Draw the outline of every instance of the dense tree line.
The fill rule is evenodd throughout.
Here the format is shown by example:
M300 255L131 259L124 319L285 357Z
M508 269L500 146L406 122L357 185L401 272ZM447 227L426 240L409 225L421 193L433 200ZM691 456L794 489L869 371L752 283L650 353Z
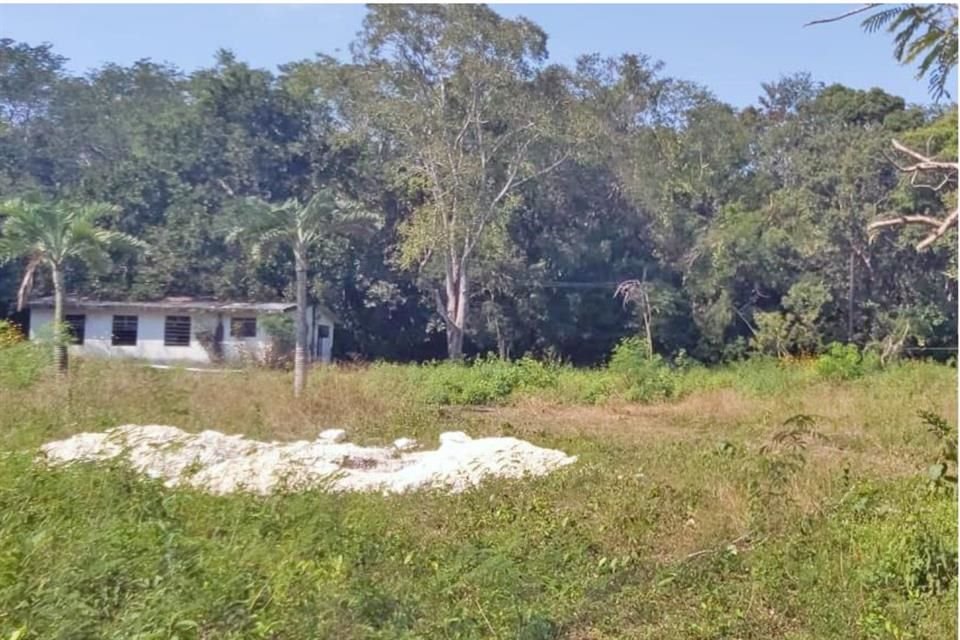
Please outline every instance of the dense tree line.
M251 197L277 206L328 191L379 219L365 234L319 233L308 256L297 255L308 276L307 295L328 304L339 316L337 350L340 355L407 360L494 351L506 357L532 351L590 364L604 358L618 338L642 331L660 354L688 353L707 362L739 356L752 349L781 354L815 351L833 340L887 348L956 346L956 232L917 252L923 229L867 229L872 221L891 216L942 216L956 208L956 175L925 189L898 167L893 137L930 157L957 160L956 106L915 106L883 91L823 85L802 72L759 85L757 104L738 110L716 99L707 88L666 75L663 65L637 53L609 59L585 54L572 68L549 63L546 34L530 21L505 19L483 6L372 6L347 63L323 56L287 64L276 73L252 67L221 50L210 67L190 73L146 60L73 76L52 46L0 40L0 197L35 195L114 204L98 224L146 242L148 250L116 254L109 272L90 271L79 261L64 270L69 292L103 297L142 299L174 295L248 299L296 299L293 245L284 242L254 255L229 240ZM0 266L0 315L12 312L24 263ZM613 297L618 284L631 279L640 295Z

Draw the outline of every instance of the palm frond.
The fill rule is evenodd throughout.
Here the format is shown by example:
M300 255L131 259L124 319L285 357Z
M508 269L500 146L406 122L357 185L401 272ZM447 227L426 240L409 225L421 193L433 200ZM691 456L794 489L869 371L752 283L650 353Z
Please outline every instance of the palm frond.
M272 250L278 245L290 240L290 236L289 229L282 227L265 230L250 242L250 246L251 256L257 261L261 260L266 253Z
M868 33L873 33L879 30L909 7L909 5L900 5L884 9L864 19L861 23L861 27Z
M111 249L118 250L132 250L136 249L145 250L149 249L149 245L140 239L120 231L103 229L98 228L95 232L95 236L98 242Z
M278 204L266 202L258 198L248 198L233 204L233 219L230 223L225 235L227 241L233 243L244 241L255 241L264 234L279 229L289 230L293 227L292 223L294 212L300 205L296 200L288 200Z
M90 203L85 203L76 207L75 211L76 218L95 223L102 218L118 213L121 209L115 205L99 202L94 202Z

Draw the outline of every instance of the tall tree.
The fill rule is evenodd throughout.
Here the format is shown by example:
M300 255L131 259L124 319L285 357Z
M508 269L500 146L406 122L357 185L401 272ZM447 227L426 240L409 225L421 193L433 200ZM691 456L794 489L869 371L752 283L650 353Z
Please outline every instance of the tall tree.
M18 310L23 307L32 288L36 271L43 266L49 267L54 291L55 362L59 371L65 372L68 366L65 335L63 334L65 286L65 270L70 259L77 259L96 269L103 269L109 262L109 249L127 247L147 248L142 242L124 233L99 227L96 221L114 210L113 206L101 204L83 204L64 201L43 202L18 199L5 202L0 208L0 214L5 215L0 232L0 261L28 258L19 289L17 302Z
M372 5L354 50L354 64L339 69L339 78L344 81L340 112L348 115L354 124L369 123L374 138L391 146L396 158L392 171L418 204L400 229L399 262L419 273L422 286L432 294L446 328L449 358L462 358L477 261L510 218L517 205L516 191L523 185L557 168L571 153L554 136L568 98L561 77L543 72L546 35L527 19L506 20L484 5Z

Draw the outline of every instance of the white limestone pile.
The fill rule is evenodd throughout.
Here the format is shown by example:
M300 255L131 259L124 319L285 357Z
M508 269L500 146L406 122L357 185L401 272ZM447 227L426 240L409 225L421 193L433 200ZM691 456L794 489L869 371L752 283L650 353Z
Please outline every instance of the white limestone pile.
M266 495L278 489L299 490L319 486L331 491L376 491L384 493L399 493L422 488L438 488L454 493L473 487L490 477L518 478L543 475L577 460L560 451L541 448L519 439L503 437L473 439L461 432L441 433L439 449L416 451L418 444L409 438L398 439L391 447L363 447L344 441L345 431L338 429L323 431L315 441L263 442L209 430L194 434L171 426L151 425L125 425L99 433L82 433L67 439L49 443L41 447L41 454L48 463L58 465L81 461L99 461L119 457L125 458L135 470L152 478L162 479L168 487L186 485L218 494L246 491Z

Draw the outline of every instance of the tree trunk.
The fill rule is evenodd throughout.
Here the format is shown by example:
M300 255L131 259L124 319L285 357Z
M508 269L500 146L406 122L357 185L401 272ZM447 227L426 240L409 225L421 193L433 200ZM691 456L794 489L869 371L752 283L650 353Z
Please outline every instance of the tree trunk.
M505 331L502 328L499 319L495 320L496 338L499 358L502 360L510 360L510 341L507 336Z
M52 268L52 274L54 289L54 315L53 319L54 333L54 361L57 371L61 374L65 374L68 368L68 358L67 347L69 336L65 329L64 300L64 273L61 265L54 264Z
M465 265L459 269L449 270L445 280L447 298L445 319L448 351L448 359L454 361L463 360L463 344L465 332L468 302L468 281Z
M854 324L855 288L855 257L852 250L849 257L848 291L847 312L848 317L847 328L847 342L852 344L853 340Z
M307 269L306 260L302 251L297 251L295 255L296 267L296 295L297 301L296 324L296 335L294 359L294 394L297 398L302 394L306 380L306 355L307 333Z

